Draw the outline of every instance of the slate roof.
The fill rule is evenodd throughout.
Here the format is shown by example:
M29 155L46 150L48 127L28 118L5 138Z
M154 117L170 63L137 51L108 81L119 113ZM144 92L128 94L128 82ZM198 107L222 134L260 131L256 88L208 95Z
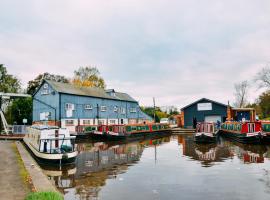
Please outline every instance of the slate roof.
M217 102L206 98L202 98L198 100L180 109L183 110L189 107L202 101L208 101L222 106L226 107L228 106L222 103Z
M74 95L85 96L102 98L116 100L134 102L138 102L129 95L125 93L115 92L115 96L111 96L108 91L105 90L101 88L93 87L81 87L66 83L57 82L49 80L45 80L53 89L60 93L70 94ZM108 90L111 91L113 90Z

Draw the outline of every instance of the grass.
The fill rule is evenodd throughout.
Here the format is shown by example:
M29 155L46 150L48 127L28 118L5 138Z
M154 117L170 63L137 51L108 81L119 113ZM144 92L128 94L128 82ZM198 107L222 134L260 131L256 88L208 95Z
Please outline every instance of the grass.
M56 192L36 192L28 194L26 198L24 199L27 200L62 200L64 199L62 195Z
M19 167L19 173L21 177L24 182L28 187L30 190L31 191L35 191L35 190L33 186L31 178L25 167L25 166L19 152L15 143L12 143L12 147L16 155L17 160Z

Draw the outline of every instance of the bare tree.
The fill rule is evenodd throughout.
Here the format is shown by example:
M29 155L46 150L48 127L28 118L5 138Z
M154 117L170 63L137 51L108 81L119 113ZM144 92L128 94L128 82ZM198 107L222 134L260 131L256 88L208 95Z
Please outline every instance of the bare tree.
M264 67L261 71L257 73L255 77L255 81L259 83L259 87L265 87L270 88L270 65L268 64L267 63L266 67Z
M235 94L235 101L234 106L242 108L242 107L246 106L247 102L248 91L249 87L248 81L241 81L243 82L237 83L234 85L235 91L234 96Z

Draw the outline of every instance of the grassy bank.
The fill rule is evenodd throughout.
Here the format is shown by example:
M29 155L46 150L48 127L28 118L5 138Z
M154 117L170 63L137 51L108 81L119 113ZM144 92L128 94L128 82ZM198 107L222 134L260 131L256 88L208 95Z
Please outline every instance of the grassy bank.
M56 192L36 192L28 194L26 198L24 199L27 200L62 200L64 199L62 195Z
M25 167L25 166L19 152L15 143L12 143L12 147L16 155L16 157L19 167L19 173L23 181L26 185L26 186L29 190L30 191L34 192L35 190L34 186L33 186L31 178Z

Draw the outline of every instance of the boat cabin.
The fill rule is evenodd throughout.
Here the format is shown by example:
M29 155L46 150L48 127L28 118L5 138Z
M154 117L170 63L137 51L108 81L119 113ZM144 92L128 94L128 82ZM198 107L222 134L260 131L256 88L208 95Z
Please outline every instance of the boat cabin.
M34 148L38 151L44 153L54 154L65 153L69 153L75 151L75 140L76 136L70 136L69 131L66 129L56 127L52 126L53 127L45 126L33 126L28 128L28 134L26 136L29 141Z

